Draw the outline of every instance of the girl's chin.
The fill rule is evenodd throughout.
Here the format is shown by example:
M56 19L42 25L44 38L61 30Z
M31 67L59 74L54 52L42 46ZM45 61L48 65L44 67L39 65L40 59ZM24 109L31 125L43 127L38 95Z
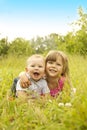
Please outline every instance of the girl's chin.
M49 75L56 76L58 74L54 73L49 73Z
M50 74L49 77L57 78L60 77L56 74Z

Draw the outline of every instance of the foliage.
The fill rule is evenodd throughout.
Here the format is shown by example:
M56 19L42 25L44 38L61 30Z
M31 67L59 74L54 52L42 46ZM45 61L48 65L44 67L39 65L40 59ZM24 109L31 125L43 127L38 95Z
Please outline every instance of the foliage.
M9 53L10 53L18 55L28 55L32 54L32 49L29 41L26 40L22 38L17 38L10 44Z
M44 37L40 37L38 36L35 40L34 38L29 41L26 40L22 38L18 38L14 39L15 40L10 43L8 42L6 38L0 40L0 55L14 54L15 55L28 55L36 53L42 53L40 54L46 53L50 50L52 49L52 50L56 49L66 51L72 54L80 54L86 56L87 54L87 14L85 13L84 12L82 8L80 7L79 6L78 13L79 17L77 21L73 22L74 23L70 24L76 26L74 27L72 32L69 32L64 36L54 33L52 33L49 35ZM75 29L78 27L78 30Z
M0 40L0 56L3 55L7 55L8 53L9 48L9 44L7 40L7 38L4 38Z
M53 33L47 36L43 37L38 37L29 41L28 41L22 38L18 38L14 39L11 43L9 43L7 38L1 39L0 42L0 56L2 56L6 55L6 57L0 58L0 130L24 130L22 129L29 130L54 130L52 129L59 130L87 130L87 76L87 24L87 14L83 12L82 8L78 8L79 19L74 23L73 23L76 27L76 25L80 28L77 30L69 33L65 35L67 36L62 36L58 34ZM20 72L24 70L25 66L25 62L28 56L35 53L42 53L44 56L51 49L63 50L64 51L68 54L69 58L70 74L73 84L73 85L77 90L76 94L74 95L66 85L66 87L62 93L56 99L42 100L44 99L36 100L30 100L26 103L22 98L21 100L10 98L10 88L12 84L14 77L17 77ZM65 106L66 102L70 102L73 106ZM64 103L64 105L59 107L59 103Z
M79 29L80 28L76 33L76 41L78 45L76 47L78 51L79 49L79 53L85 55L87 55L87 14L85 14L81 7L80 7L78 11L79 13L80 19L74 24L79 25Z
M13 55L6 58L1 59L0 64L0 129L3 130L24 130L22 129L29 130L54 130L52 129L59 130L87 130L87 81L87 66L86 68L87 62L87 57L83 57L79 55L71 55L67 54L69 59L70 73L71 78L73 83L73 85L77 90L75 95L71 93L73 95L68 95L68 93L65 88L63 92L56 99L52 99L46 100L42 99L38 100L28 100L28 102L27 102L22 99L14 99L10 98L10 87L15 76L16 78L19 73L19 72L23 70L25 66L25 63L27 56L25 57L21 56L19 59L16 55L13 59ZM62 103L70 102L73 106L59 106L60 101Z

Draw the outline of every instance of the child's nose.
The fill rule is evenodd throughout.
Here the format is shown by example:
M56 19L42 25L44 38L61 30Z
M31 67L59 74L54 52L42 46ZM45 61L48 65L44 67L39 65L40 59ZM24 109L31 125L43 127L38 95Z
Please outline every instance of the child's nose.
M54 64L53 62L52 67L55 67L55 63Z
M38 68L38 66L35 66L36 71Z

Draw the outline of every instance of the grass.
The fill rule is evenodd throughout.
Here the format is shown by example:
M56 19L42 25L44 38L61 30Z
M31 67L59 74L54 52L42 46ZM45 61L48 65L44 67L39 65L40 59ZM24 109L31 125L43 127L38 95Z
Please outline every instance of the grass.
M72 104L72 106L71 107L59 106L58 104L61 100L61 102L65 102L65 98L68 102L68 96L63 94L56 99L45 100L45 101L41 99L40 100L36 100L34 101L30 100L27 102L23 102L23 99L17 100L19 99L9 99L9 93L10 87L15 76L16 78L20 72L24 70L26 58L28 57L17 57L11 56L1 59L0 60L0 130L48 130L54 130L52 129L59 130L87 130L87 82L87 57L85 58L81 56L74 55L74 56L69 55L69 59L70 73L73 84L73 85L77 90L76 94L71 96L69 100Z

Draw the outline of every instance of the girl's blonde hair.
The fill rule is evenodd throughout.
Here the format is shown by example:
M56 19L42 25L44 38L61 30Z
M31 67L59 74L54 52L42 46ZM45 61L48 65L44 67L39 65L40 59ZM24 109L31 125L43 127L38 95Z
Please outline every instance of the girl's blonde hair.
M69 70L68 59L66 55L61 51L51 50L47 55L45 61L46 59L46 65L48 61L56 61L59 55L62 59L63 67L62 77L63 76L69 76Z

